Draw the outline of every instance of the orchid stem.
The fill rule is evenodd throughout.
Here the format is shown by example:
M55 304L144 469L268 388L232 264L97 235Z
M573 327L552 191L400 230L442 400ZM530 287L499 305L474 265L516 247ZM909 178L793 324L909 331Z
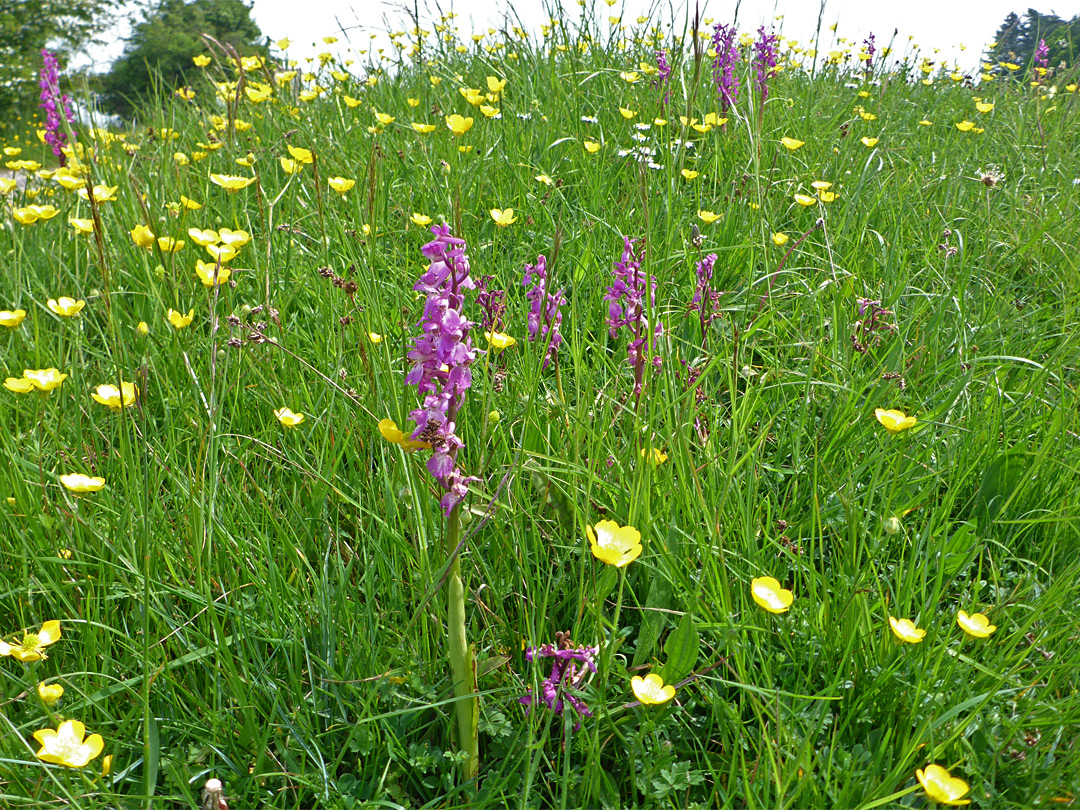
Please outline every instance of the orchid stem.
M465 614L465 594L461 575L460 554L456 554L460 533L460 503L451 510L447 523L446 552L451 561L447 577L448 593L448 605L447 624L450 662L456 700L454 704L459 748L467 755L463 762L463 775L467 781L476 778L479 766L478 727L479 705L477 694L475 661L472 650L466 639Z

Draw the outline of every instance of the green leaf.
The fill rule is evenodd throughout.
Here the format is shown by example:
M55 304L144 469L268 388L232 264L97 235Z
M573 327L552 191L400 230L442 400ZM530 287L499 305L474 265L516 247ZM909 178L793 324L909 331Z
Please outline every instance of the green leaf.
M672 594L671 583L666 577L659 575L651 579L641 626L638 635L637 646L633 661L633 666L639 666L647 661L666 625L666 610L670 608Z
M980 530L985 533L1019 485L1027 465L1024 451L1013 450L999 453L986 470L975 497L974 511Z
M946 578L952 578L966 565L974 558L979 542L975 532L974 524L967 522L957 528L944 544L944 548L941 553L941 567Z
M677 629L669 635L664 647L666 662L659 674L665 684L672 684L681 680L691 673L697 661L699 653L699 634L694 624L692 614L688 612L683 617Z

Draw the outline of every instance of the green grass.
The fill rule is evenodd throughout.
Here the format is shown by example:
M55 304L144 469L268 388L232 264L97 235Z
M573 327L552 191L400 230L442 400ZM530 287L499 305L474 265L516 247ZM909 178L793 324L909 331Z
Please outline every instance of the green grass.
M973 88L940 75L926 87L914 61L882 63L870 82L854 67L789 68L773 79L764 109L746 84L727 125L699 135L678 120L717 111L709 60L635 28L621 41L587 18L591 47L569 19L545 42L495 36L462 54L428 39L430 64L353 65L344 82L321 70L322 98L298 102L295 83L264 103L239 102L245 132L215 131L209 117L225 113L204 81L192 103L163 98L120 143L79 135L94 182L118 186L116 201L102 203L103 251L65 221L91 212L74 194L32 175L10 205L53 204L57 217L1 233L0 306L29 313L0 337L3 377L52 366L71 375L50 395L1 392L0 625L5 640L59 618L64 636L40 663L1 659L0 801L7 806L195 807L206 779L221 778L231 807L909 807L926 803L914 771L936 762L969 782L975 807L1050 807L1080 795L1080 519L1077 421L1080 173L1076 72L1049 78L1057 95L1005 78ZM467 243L473 272L505 290L512 349L480 358L459 422L462 469L477 477L463 515L467 631L479 663L481 765L477 782L460 780L446 639L444 521L423 451L410 455L379 437L378 420L406 421L419 399L403 381L423 302L412 290L430 234L409 221L413 211L446 221ZM636 404L624 333L610 339L603 297L625 236L646 239L645 269L659 283L654 310L666 331L649 349L664 360ZM595 713L581 722L517 703L549 670L526 662L522 647L553 642L557 630L601 651L580 695ZM527 337L522 267L557 248L551 288L566 287L558 376ZM100 756L80 771L39 763L32 732L74 717L103 737L113 772L102 779ZM234 284L209 292L196 280L190 227L247 229L253 238L232 263ZM640 529L645 552L618 574L591 556L585 528L605 518ZM693 298L695 263L714 252L719 308L704 349ZM666 706L631 706L630 675L694 676ZM666 47L674 68L667 107L648 77L629 85L618 74L653 61L653 47ZM769 615L752 601L750 579L772 575L795 594L790 612ZM499 119L485 119L457 90L506 78ZM139 386L138 405L116 413L90 399L92 388L123 379ZM127 233L138 223L188 242L173 256L136 247ZM621 156L640 121L669 120L645 132L659 170ZM998 629L988 640L968 640L956 625L956 610L985 612ZM207 173L250 174L233 162L252 152L258 184L229 195ZM315 150L318 164L290 178L278 163L289 144ZM889 330L858 333L860 297L880 301ZM877 407L916 415L916 427L889 437L873 416ZM792 200L815 180L832 181L835 202L804 209ZM58 479L72 471L104 476L105 490L76 497ZM921 644L900 645L887 618L908 618L927 631ZM55 317L45 303L63 294L87 300L78 318ZM35 695L39 680L63 684L63 700L47 709ZM474 116L474 128L455 139L442 122L452 112ZM307 416L295 430L281 427L273 412L284 405ZM216 81L236 76L218 53L205 74ZM196 312L191 326L173 330L166 309ZM497 229L487 212L510 206L519 220ZM358 181L343 197L326 187L332 175ZM373 108L397 119L373 137ZM654 447L669 457L654 469L641 454ZM413 133L409 121L436 123L432 135ZM204 207L170 212L183 194ZM973 96L995 102L992 113L975 112ZM209 153L181 167L173 153ZM334 286L321 266L356 288ZM782 135L806 141L788 153ZM986 131L958 132L965 118ZM723 215L706 226L699 208Z

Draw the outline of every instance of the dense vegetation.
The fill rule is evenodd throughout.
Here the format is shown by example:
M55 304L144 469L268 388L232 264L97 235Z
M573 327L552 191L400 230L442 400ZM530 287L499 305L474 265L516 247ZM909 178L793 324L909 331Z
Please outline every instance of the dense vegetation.
M911 807L935 798L993 808L1057 806L1080 794L1080 565L1077 425L1080 172L1075 71L984 65L980 75L839 38L820 50L701 22L700 31L586 17L553 21L538 42L514 30L458 40L448 19L394 37L394 58L364 51L292 65L283 40L273 62L208 49L182 87L142 108L138 132L58 131L62 148L9 142L0 279L0 448L0 564L6 586L0 602L0 795L9 807L199 806L204 784L219 779L230 807ZM470 779L468 679L450 673L474 649L479 700L477 777ZM447 232L463 240L476 290L465 284ZM452 394L421 408L417 380ZM436 278L443 252L451 250L451 282Z

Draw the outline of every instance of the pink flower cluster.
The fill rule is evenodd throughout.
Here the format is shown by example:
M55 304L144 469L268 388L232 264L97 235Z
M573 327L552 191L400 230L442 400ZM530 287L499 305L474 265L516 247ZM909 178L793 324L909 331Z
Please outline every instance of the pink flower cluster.
M548 281L545 255L539 255L536 265L525 265L522 286L533 283L533 287L525 294L530 303L530 309L527 320L529 339L533 343L539 338L548 344L542 368L546 369L551 360L557 360L557 350L563 339L559 329L562 321L561 305L566 301L562 288L552 294L548 290Z
M631 340L627 348L628 359L634 368L635 380L634 396L641 395L646 358L649 326L647 317L646 294L646 276L634 252L635 241L624 236L624 248L621 259L614 264L613 273L615 280L611 287L607 288L603 300L609 302L608 324L610 336L614 339L619 328L625 326L631 333ZM648 307L655 308L656 280L652 279ZM658 319L652 334L658 339L664 334L663 324ZM652 363L657 370L662 366L662 359L657 350L652 357Z
M532 664L539 658L553 658L551 674L542 682L540 700L551 710L561 715L567 702L580 717L590 717L592 713L583 700L574 693L582 684L589 672L596 673L595 657L599 648L573 645L567 633L556 632L557 643L528 648L525 652L525 659ZM517 701L530 709L534 703L535 697L531 690ZM579 721L575 726L575 730L581 727Z
M716 23L712 42L712 47L716 54L713 63L713 79L720 99L721 114L725 113L737 101L739 89L739 80L735 72L735 67L740 58L736 41L737 30L735 26Z
M416 385L420 394L424 396L422 407L411 412L409 418L417 424L411 439L431 443L433 452L426 467L446 492L440 503L446 516L466 496L469 483L478 479L465 475L457 465L457 454L464 444L455 432L457 412L472 381L470 366L479 354L472 344L470 332L473 325L463 314L463 290L474 289L464 240L451 236L449 226L444 224L430 227L435 239L423 246L422 253L432 263L413 287L427 296L420 326L423 334L414 339L407 356L415 364L405 379L407 384Z
M40 74L41 102L40 107L46 111L45 128L45 140L52 148L54 155L60 158L61 166L66 162L62 150L67 138L61 115L66 116L69 123L74 120L68 97L60 92L59 81L59 65L57 59L46 49L41 50L43 64Z

